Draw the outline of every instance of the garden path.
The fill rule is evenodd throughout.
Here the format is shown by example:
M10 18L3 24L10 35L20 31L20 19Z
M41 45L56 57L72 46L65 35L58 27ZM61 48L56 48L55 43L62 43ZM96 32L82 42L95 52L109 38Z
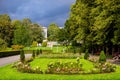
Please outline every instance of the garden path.
M12 56L1 58L0 59L0 67L3 66L7 65L8 64L12 63L20 59L20 55L14 55L16 56ZM25 57L28 58L32 55L30 54L26 54Z

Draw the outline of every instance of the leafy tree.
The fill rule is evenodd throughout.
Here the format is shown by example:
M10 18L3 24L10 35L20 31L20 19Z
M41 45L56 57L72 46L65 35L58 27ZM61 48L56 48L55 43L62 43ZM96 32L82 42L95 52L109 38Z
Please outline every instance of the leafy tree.
M8 46L12 45L13 33L14 30L12 26L11 25L11 20L9 16L10 15L4 14L2 15L0 15L0 38L4 40L7 44Z
M58 25L54 24L56 23L51 23L48 28L48 40L51 41L57 41L57 37L59 29Z
M31 33L32 41L37 41L38 43L42 43L43 39L44 39L42 26L39 25L35 23L36 24L32 24L30 28L31 29Z
M119 12L120 4L119 5L120 1L118 0L99 0L76 0L75 4L72 5L71 8L70 16L68 20L67 20L65 24L65 28L70 36L69 35L69 40L71 41L75 40L81 42L82 46L84 46L85 49L89 48L90 50L92 45L92 51L94 47L95 45L96 49L94 49L96 51L104 49L104 51L108 49L109 54L111 54L114 47L115 46L119 46L118 48L120 48L120 42L119 43L120 35L119 37L120 29L120 16Z
M68 40L68 35L67 31L63 28L61 29L59 29L57 37L58 39L57 38L58 42L63 42Z
M0 38L0 50L3 50L7 48L7 44L4 40Z
M13 44L23 45L27 46L31 44L31 36L29 31L30 31L29 27L29 23L26 27L26 24L21 22L21 21L18 20L14 22L13 25L16 26L14 31L14 35Z

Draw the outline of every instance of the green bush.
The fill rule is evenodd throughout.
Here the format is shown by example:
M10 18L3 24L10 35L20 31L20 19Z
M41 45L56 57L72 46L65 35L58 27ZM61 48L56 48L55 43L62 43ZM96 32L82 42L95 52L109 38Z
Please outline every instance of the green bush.
M35 58L35 50L33 50L32 57Z
M3 51L1 52L0 53L0 58L3 57L11 56L15 55L19 55L20 53L20 51Z
M37 41L33 41L32 46L33 47L37 47L38 43Z
M84 56L84 59L88 59L89 58L89 54L87 49Z
M47 46L47 42L43 42L42 45L42 47L46 47Z
M37 48L36 52L36 56L40 55L39 54L39 50Z
M40 48L39 53L42 54L42 49L41 50Z
M24 63L25 59L25 57L24 50L21 50L20 53L20 61Z
M100 53L99 62L106 62L106 57L104 51L101 51Z

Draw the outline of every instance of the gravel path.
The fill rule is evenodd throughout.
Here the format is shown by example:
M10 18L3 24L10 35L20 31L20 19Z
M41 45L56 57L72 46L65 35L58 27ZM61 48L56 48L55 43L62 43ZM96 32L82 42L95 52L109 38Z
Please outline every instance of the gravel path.
M7 65L8 64L12 63L20 59L20 55L15 55L17 56L12 56L8 57L0 58L0 67L3 66ZM26 54L25 57L28 58L32 55L30 54Z

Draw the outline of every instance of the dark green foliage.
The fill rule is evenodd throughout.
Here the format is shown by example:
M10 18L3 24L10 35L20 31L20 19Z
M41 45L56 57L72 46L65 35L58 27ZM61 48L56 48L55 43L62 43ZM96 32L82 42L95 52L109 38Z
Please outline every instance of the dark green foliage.
M0 58L9 56L18 55L20 54L20 51L1 51L0 54Z
M35 50L33 50L32 57L35 58Z
M74 41L72 40L78 41L84 46L84 50L85 49L89 48L89 50L91 49L91 54L93 50L94 51L101 49L99 50L101 50L106 47L108 49L108 53L111 54L112 54L112 48L116 48L116 46L120 46L120 14L119 10L120 6L120 0L87 0L76 0L76 1L71 7L70 17L69 17L65 23L65 28L69 36L70 41ZM93 48L94 45L95 48ZM92 49L90 48L92 47Z
M47 31L48 35L48 38L46 38L50 41L57 41L57 37L59 30L60 30L58 25L54 23L51 23L48 27L48 31L47 29L48 33Z
M43 42L42 45L42 47L46 47L47 46L47 42Z
M37 57L40 53L38 49L36 51L36 55Z
M106 57L104 51L101 51L100 53L99 62L106 62Z
M89 53L87 49L84 56L84 59L88 59L89 57Z
M42 49L41 50L40 48L39 53L42 54Z
M77 49L73 48L73 53L76 54L76 50Z
M7 48L7 44L4 40L0 38L0 50L5 50Z
M14 29L15 28L11 26L11 20L9 15L7 14L0 14L0 37L6 44L7 42L7 46L11 47L9 46L12 45L13 35ZM1 48L1 44L0 46ZM4 44L3 43L3 45L4 45Z
M20 61L24 63L25 59L25 57L24 50L21 50L20 53Z
M36 24L32 24L30 28L32 40L35 41L39 42L37 43L42 43L42 42L44 38L42 26L38 25L40 24L34 23Z

